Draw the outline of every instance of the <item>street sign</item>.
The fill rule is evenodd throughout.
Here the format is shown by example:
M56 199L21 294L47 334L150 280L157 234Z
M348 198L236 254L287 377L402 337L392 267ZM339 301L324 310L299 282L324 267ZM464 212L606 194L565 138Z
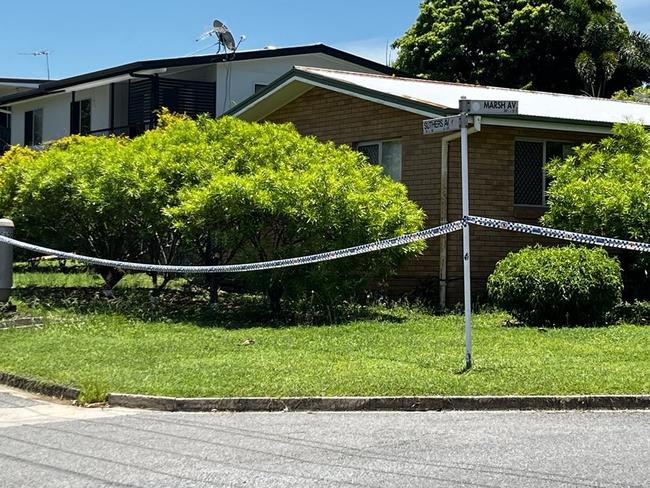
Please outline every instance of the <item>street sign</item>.
M494 100L466 100L466 110L469 114L486 115L514 115L518 114L518 101ZM461 111L465 111L462 103L461 101Z
M429 119L423 121L423 134L426 135L443 132L456 131L460 129L461 125L461 116L454 116L450 117Z

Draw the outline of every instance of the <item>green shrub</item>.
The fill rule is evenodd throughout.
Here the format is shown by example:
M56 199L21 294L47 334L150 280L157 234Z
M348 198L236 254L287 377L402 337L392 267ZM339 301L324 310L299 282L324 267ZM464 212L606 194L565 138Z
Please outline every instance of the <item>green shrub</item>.
M650 132L639 124L622 124L614 126L612 137L606 138L595 144L586 144L574 149L574 154L564 160L555 160L549 163L546 168L551 181L548 193L549 209L542 219L544 224L555 228L634 241L650 242ZM633 251L621 251L617 253L621 263L625 284L625 295L628 300L650 298L650 254Z
M197 185L188 185L179 192L179 204L170 211L178 227L197 248L197 255L205 259L205 264L222 264L273 260L306 255L354 246L420 230L424 221L424 213L408 198L405 186L392 180L379 166L369 164L362 155L346 146L322 143L312 137L301 136L291 124L253 124L227 117L216 120L176 121L166 129L168 134L182 133L196 145L207 145L214 169L211 176ZM404 259L421 251L425 245L420 242L393 249L326 263L241 275L247 289L266 293L274 310L279 311L280 299L285 297L309 302L329 313L331 306L358 295L370 281L380 279L391 273Z
M612 314L613 319L619 322L621 322L638 325L650 325L650 301L636 301L632 303L626 302L617 305Z
M529 325L592 325L605 320L606 315L620 302L622 289L620 266L616 260L609 257L604 250L579 247L542 248L538 246L510 254L498 263L494 272L488 280L488 294L495 303L510 313L517 319Z
M422 230L425 213L409 199L405 186L392 180L381 168L347 146L337 146L300 135L291 124L251 123L230 117L193 119L161 112L159 127L134 139L73 136L56 142L42 152L16 147L0 159L0 213L15 220L17 237L51 247L110 259L167 264L222 265L297 257L372 242ZM220 288L235 287L240 291L266 292L273 308L278 312L282 297L304 300L324 309L359 294L371 280L380 280L395 270L401 261L422 251L425 244L421 242L333 262L234 276L212 276L200 284L209 286L213 302ZM104 277L111 288L122 277L118 269L116 280L113 273Z

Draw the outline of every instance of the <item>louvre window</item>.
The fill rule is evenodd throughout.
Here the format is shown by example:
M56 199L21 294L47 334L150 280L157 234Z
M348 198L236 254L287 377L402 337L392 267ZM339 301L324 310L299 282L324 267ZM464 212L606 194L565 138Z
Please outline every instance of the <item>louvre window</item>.
M376 164L382 166L385 172L395 180L397 181L401 180L402 166L402 149L400 140L391 140L387 141L380 141L359 143L357 147L358 151L365 155L372 164Z
M566 157L569 153L571 146L563 142L540 141L529 141L521 140L515 142L515 162L514 201L515 205L546 206L546 195L550 181L545 174L544 166L546 162L559 157Z

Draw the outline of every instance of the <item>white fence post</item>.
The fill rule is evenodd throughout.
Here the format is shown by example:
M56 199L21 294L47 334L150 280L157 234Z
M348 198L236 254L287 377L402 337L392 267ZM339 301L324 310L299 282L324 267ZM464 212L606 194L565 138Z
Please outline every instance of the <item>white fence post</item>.
M13 246L9 244L0 243L0 304L5 304L9 302L13 281ZM14 233L14 222L8 219L0 219L0 235L8 237L13 237Z

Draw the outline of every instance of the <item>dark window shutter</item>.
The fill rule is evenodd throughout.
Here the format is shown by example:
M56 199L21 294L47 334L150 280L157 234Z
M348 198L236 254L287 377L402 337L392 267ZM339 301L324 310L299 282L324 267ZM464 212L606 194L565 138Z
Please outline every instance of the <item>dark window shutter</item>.
M70 134L80 134L80 102L75 101L70 104Z
M176 113L180 112L179 97L179 91L177 87L163 87L161 91L162 91L162 106L168 109L172 112Z
M33 111L26 111L24 117L24 145L28 146L32 146L34 141L33 136L34 136L33 131Z

